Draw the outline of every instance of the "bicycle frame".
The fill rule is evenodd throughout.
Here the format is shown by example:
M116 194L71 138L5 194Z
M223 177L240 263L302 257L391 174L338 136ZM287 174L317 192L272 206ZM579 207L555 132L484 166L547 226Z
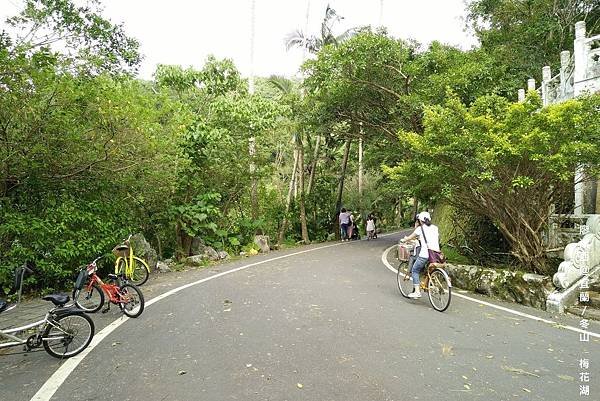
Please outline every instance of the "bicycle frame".
M9 330L0 330L0 338L6 338L13 341L0 344L0 349L23 345L27 344L32 335L28 335L26 339L15 335L12 333L16 333L29 330L35 328L37 328L35 335L37 337L36 340L40 345L43 340L57 340L65 338L63 337L41 337L42 334L47 326L47 324L60 329L60 326L56 325L50 318L54 311L61 308L54 308L47 313L44 319L24 326L13 328Z
M89 278L88 282L85 286L86 290L90 291L94 284L97 284L100 288L108 297L110 302L114 304L117 304L124 301L122 296L119 291L119 285L113 284L104 283L96 273L97 267L96 262L99 258L87 266L87 270Z

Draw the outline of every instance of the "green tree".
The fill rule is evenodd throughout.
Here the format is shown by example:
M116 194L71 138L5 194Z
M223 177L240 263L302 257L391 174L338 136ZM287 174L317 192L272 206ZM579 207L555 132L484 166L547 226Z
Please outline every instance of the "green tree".
M501 93L511 99L515 99L517 89L522 87L528 78L533 77L539 80L541 76L541 68L547 64L557 72L561 50L573 50L574 30L575 23L582 20L586 21L588 32L595 34L600 33L600 8L596 0L475 0L469 3L467 23L473 30L480 41L482 50L492 56L498 67L506 71L499 84L503 89Z
M484 96L468 107L455 97L450 97L444 106L432 106L426 110L423 133L402 132L399 137L408 143L413 151L413 157L385 171L402 185L414 186L422 192L446 201L457 209L488 218L495 224L508 242L515 257L532 271L545 274L551 273L546 257L541 234L547 223L551 205L569 194L574 177L575 166L584 162L596 175L600 169L600 147L597 139L600 132L600 125L595 115L600 104L600 95L569 101L541 109L540 97L532 91L524 103L511 103L499 96Z

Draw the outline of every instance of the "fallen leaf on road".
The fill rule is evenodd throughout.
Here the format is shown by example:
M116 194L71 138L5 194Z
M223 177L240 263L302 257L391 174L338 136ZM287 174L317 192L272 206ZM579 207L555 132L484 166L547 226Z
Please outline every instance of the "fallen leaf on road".
M487 355L486 357L487 359L491 359L495 357L492 355Z
M522 388L522 390L528 393L532 393L530 392L532 391L526 388Z
M464 375L461 377L465 380L468 380L468 378Z
M252 364L246 364L247 369L248 368L252 367Z
M442 355L446 356L450 356L454 355L452 346L447 344L440 344L442 348Z
M559 378L566 381L574 381L574 377L566 375L558 375Z
M183 375L187 373L186 371L182 370L181 369L178 373L178 375Z
M113 347L118 345L122 343L118 342L113 342L112 345Z
M297 387L301 389L302 387L303 389L303 385L301 383L297 383Z
M515 368L510 366L502 366L502 369L508 371L525 375L527 375L540 378L540 376L534 373L529 372L519 368Z
M466 383L463 387L468 390L470 390L470 386L467 384Z

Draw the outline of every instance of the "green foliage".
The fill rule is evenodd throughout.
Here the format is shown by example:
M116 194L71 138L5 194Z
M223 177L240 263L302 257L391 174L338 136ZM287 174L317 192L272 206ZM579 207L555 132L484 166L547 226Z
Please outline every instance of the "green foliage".
M135 70L142 59L138 51L139 43L134 39L126 35L121 25L114 25L108 20L102 17L99 2L95 0L89 1L84 5L78 6L74 0L23 0L23 9L20 14L7 20L8 25L20 33L14 43L16 48L21 51L46 53L51 48L61 54L65 60L74 61L64 66L73 69L77 69L79 73L120 73Z
M174 207L173 210L174 217L181 222L182 228L188 235L193 237L197 236L202 238L213 237L217 234L218 226L214 221L219 217L220 213L218 206L221 199L220 193L207 193L195 196L190 202L184 205Z
M12 271L26 260L34 260L43 274L34 276L32 282L43 288L48 287L60 288L71 281L78 266L106 252L121 238L126 235L133 222L132 216L115 206L98 200L87 202L66 194L55 199L45 199L43 209L38 212L27 210L21 210L16 206L5 205L0 208L0 245L2 249L0 260L0 282L7 292L10 288L10 284L13 280Z

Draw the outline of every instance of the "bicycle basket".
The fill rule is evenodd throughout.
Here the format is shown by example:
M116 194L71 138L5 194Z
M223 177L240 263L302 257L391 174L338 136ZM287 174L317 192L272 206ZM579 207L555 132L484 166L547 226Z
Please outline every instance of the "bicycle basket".
M125 257L125 258L129 257L130 248L126 245L119 245L114 248L113 247L112 253L117 257Z
M411 255L411 251L415 248L413 244L408 244L404 243L406 244L399 244L398 247L398 259L401 261L408 261Z
M77 277L75 284L75 289L77 290L81 290L87 282L88 281L88 277L87 268L82 268L84 269L81 269Z

